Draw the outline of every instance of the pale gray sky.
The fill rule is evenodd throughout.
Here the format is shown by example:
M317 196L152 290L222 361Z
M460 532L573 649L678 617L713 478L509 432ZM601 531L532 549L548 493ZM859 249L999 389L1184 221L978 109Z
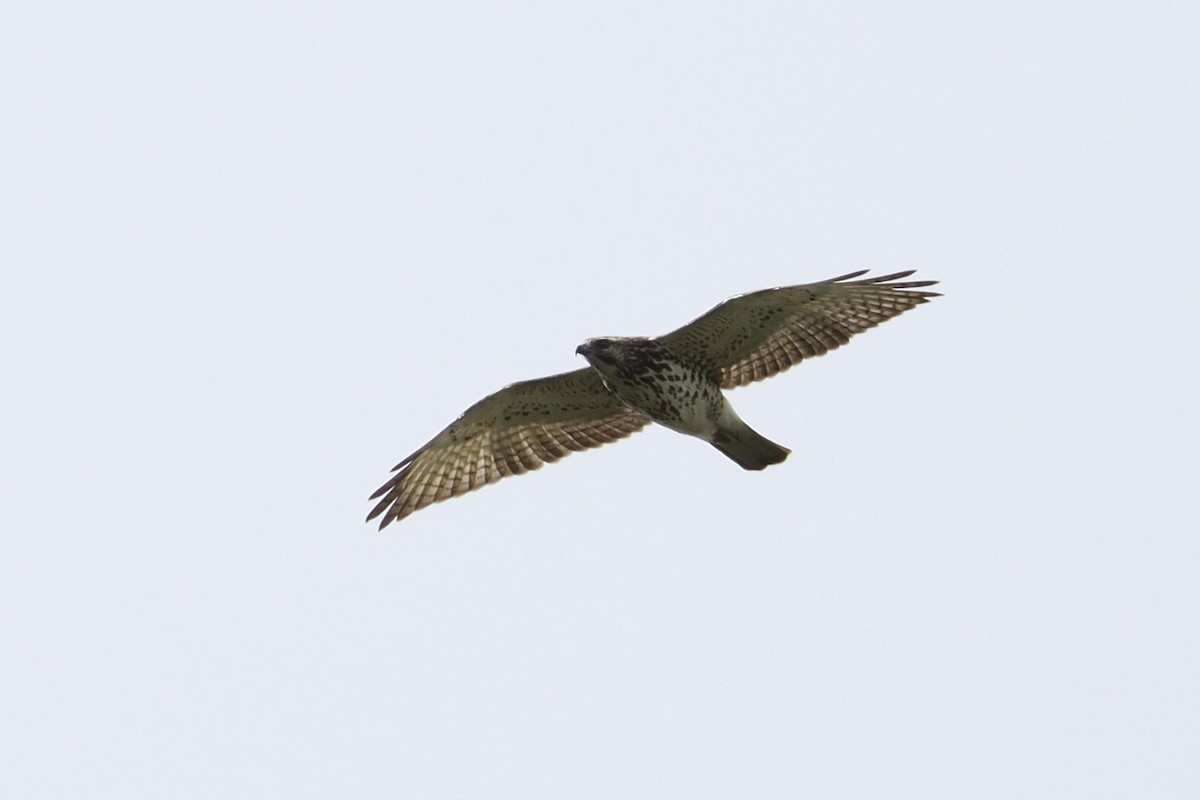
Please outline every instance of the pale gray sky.
M0 549L0 795L17 798L268 798L1191 797L1200 783L1196 371L1200 199L1197 16L1194 3L756 4L542 3L204 4L9 4L0 14L0 210L3 534ZM582 366L573 348L589 335L663 333L738 291L819 280L864 267L940 279L946 296L781 377L730 395L744 419L794 454L765 473L744 473L705 444L658 429L417 514L381 534L361 521L389 468L476 400L506 383Z

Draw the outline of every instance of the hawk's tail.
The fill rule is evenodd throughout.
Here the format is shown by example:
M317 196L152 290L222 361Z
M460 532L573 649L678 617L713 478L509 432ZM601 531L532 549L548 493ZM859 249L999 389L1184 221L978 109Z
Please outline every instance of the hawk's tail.
M761 470L768 466L784 461L791 451L767 439L752 429L739 419L736 426L729 429L718 430L711 441L713 446L746 470Z

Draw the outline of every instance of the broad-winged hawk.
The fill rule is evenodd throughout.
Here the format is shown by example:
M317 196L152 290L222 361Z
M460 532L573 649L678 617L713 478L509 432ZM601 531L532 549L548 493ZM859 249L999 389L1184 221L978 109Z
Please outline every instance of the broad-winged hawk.
M575 350L589 362L588 368L513 384L477 402L434 438L395 467L396 474L369 499L380 499L366 520L382 515L379 529L429 505L555 461L573 451L587 450L627 436L654 422L707 441L746 470L759 470L784 460L790 451L758 434L739 418L721 392L775 375L807 358L821 355L849 341L850 337L939 295L924 289L937 281L904 281L914 270L858 280L865 270L817 283L769 289L732 297L683 327L657 338L590 338Z

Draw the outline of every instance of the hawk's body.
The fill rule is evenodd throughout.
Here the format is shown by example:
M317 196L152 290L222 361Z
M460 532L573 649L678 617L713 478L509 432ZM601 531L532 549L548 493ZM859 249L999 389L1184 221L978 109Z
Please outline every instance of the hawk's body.
M785 459L789 451L769 441L750 428L738 417L721 391L718 371L710 369L700 360L689 360L658 340L638 337L591 339L576 349L600 375L605 387L627 405L668 428L709 441L745 469L759 470Z
M423 507L557 460L569 452L595 447L627 436L653 421L677 431L707 440L745 469L760 469L785 459L789 451L759 435L738 418L721 391L772 376L809 357L819 356L847 342L850 337L937 296L923 289L936 281L903 281L912 271L855 281L864 271L819 283L759 291L730 298L691 323L659 338L592 338L576 349L590 362L588 368L511 385L475 404L431 441L397 465L395 475L370 498L381 498L367 519L383 514L380 528Z

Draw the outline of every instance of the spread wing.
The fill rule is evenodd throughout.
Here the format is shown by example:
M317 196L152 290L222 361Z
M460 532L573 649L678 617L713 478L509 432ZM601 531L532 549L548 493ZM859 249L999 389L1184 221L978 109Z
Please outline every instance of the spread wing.
M368 521L382 514L380 529L430 504L461 495L505 477L531 471L573 452L597 447L632 434L651 422L648 418L622 404L605 388L594 370L585 369L513 384L477 402L432 440L394 467L395 475L369 498L382 498L367 517Z
M682 357L696 359L718 371L721 388L739 387L774 375L807 358L821 355L849 341L850 337L940 295L920 289L932 285L937 281L904 281L914 270L854 281L867 271L863 270L818 283L769 289L732 297L682 328L660 337L660 341Z

